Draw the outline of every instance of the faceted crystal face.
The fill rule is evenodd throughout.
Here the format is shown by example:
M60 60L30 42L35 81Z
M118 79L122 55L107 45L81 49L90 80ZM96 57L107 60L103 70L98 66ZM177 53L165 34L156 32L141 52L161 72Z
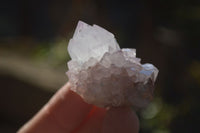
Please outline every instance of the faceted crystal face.
M158 69L151 64L141 64L140 59L136 57L136 49L120 49L113 34L102 28L96 25L91 26L83 22L79 21L78 25L76 29L73 37L69 43L68 50L72 60L68 62L68 67L69 69L67 73L70 82L72 86L71 90L72 90L78 94L87 102L95 105L100 107L117 106L122 106L126 105L135 107L136 108L142 108L146 106L152 100L154 87L154 83L158 74Z
M81 63L82 63L89 60L92 57L96 58L98 61L103 56L105 52L114 52L120 50L119 46L113 34L102 28L96 25L91 26L81 21L79 21L73 37L70 41L68 45L68 50L72 60L75 60Z

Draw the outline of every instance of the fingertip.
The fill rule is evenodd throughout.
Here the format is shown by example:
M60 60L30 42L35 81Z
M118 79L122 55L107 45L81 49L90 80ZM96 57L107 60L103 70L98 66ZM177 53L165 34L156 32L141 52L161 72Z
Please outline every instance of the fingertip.
M64 131L70 132L80 124L85 118L88 114L92 108L92 105L91 105L87 103L77 94L70 89L71 87L70 83L69 82L61 88L54 96L50 102L48 103L49 107L49 109L51 112L51 116L55 116L54 117L59 125L60 125L66 130Z
M105 114L106 114L106 110L105 108L101 108L94 106L93 105L93 109L90 112L87 117L83 122L73 133L101 133L102 126Z
M58 91L51 99L34 117L24 126L18 131L21 132L38 132L36 133L45 132L51 133L58 132L70 132L74 130L84 119L88 114L90 111L92 107L92 105L85 103L81 97L77 94L74 92L70 90L70 85L71 84L67 83L60 89Z
M129 133L138 133L139 131L139 120L135 112L129 107L118 107L116 108L112 108L108 109L107 113L106 113L103 125L103 133L112 133L110 132L120 133L124 132Z

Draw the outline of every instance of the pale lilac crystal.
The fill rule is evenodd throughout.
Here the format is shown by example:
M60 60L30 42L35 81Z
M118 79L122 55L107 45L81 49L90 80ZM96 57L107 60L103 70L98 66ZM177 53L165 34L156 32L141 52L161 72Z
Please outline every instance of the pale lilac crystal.
M130 105L136 108L142 108L146 106L151 100L153 96L154 83L158 74L158 69L151 64L146 64L142 65L139 58L136 57L136 49L120 49L120 48L113 34L102 28L96 25L91 26L81 21L80 20L76 29L73 37L70 41L68 46L68 50L70 55L72 59L68 63L68 67L69 69L67 73L70 82L72 86L71 89L78 94L87 102L95 105L101 107Z

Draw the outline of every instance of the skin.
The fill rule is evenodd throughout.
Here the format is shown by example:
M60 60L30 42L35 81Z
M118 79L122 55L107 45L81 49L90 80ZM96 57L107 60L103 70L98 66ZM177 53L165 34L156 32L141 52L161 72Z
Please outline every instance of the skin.
M138 118L133 110L128 107L108 108L110 109L100 108L96 107L96 106L85 103L81 97L72 91L70 89L70 84L68 83L62 87L50 100L34 117L23 126L19 130L17 133L139 133L139 122Z

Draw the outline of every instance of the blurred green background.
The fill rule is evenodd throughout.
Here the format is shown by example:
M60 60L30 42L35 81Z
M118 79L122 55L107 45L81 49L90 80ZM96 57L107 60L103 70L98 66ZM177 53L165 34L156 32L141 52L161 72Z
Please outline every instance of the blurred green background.
M137 49L137 56L142 58L142 63L153 63L160 70L158 78L156 82L155 97L152 103L144 110L139 113L140 121L140 133L199 133L200 129L199 125L200 121L200 25L200 0L194 0L125 0L121 1L117 0L8 0L0 2L0 11L0 133L10 133L14 132L37 112L49 99L55 92L60 87L68 80L65 74L67 67L66 63L70 58L67 52L67 44L72 35L78 21L78 19L90 24L97 24L114 33L121 47L129 47Z

